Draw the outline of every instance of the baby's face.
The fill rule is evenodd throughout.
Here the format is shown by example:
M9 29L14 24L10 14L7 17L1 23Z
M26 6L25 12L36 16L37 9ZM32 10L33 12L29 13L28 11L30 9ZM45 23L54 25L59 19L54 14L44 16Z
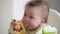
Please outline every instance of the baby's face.
M43 19L42 21L41 16L40 11L42 10L37 7L35 7L31 8L27 7L26 6L25 11L22 21L25 26L27 22L28 25L30 25L26 28L29 30L34 30L40 25L42 25Z

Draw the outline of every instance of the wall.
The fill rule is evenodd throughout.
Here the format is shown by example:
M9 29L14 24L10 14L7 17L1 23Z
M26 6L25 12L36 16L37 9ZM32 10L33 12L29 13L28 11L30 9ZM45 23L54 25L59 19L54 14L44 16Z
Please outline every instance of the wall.
M60 0L46 0L50 8L52 8L58 10L59 13L60 11Z
M29 0L13 0L13 19L20 20L22 19L24 12L25 6L28 1Z
M0 0L0 34L8 34L7 31L8 33L7 29L8 30L10 19L11 21L12 13L12 0Z

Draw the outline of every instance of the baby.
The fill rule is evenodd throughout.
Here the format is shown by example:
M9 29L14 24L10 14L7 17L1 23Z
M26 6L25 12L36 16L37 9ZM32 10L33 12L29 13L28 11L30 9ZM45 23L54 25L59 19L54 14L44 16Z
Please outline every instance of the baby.
M26 28L31 31L37 29L37 27L38 27L48 22L46 21L49 13L49 9L46 3L42 1L32 1L28 3L25 8L25 12L22 20L22 23L26 24L27 23L30 25Z
M44 34L42 32L42 28L46 26L48 16L49 12L49 8L46 2L41 0L35 0L31 1L28 3L27 4L25 7L24 15L22 19L22 22L24 26L26 29L27 34ZM18 29L18 28L17 27L17 29Z

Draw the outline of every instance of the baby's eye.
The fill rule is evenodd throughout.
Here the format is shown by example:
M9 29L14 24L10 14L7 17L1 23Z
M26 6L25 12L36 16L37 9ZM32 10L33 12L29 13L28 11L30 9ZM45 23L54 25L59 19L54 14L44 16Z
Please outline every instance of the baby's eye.
M33 18L31 15L30 18Z
M26 14L23 15L26 16Z

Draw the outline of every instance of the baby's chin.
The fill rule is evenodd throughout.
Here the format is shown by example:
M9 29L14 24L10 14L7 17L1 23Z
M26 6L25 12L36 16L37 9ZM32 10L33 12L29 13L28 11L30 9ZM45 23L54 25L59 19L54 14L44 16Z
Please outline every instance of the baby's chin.
M36 26L30 26L30 25L26 23L25 26L27 30L32 31L36 30L39 26L40 25Z
M36 28L32 28L34 27L28 25L27 27L26 25L26 29L30 31L32 31Z
M34 27L27 27L29 28L25 28L30 31L34 31L39 27L32 28Z

